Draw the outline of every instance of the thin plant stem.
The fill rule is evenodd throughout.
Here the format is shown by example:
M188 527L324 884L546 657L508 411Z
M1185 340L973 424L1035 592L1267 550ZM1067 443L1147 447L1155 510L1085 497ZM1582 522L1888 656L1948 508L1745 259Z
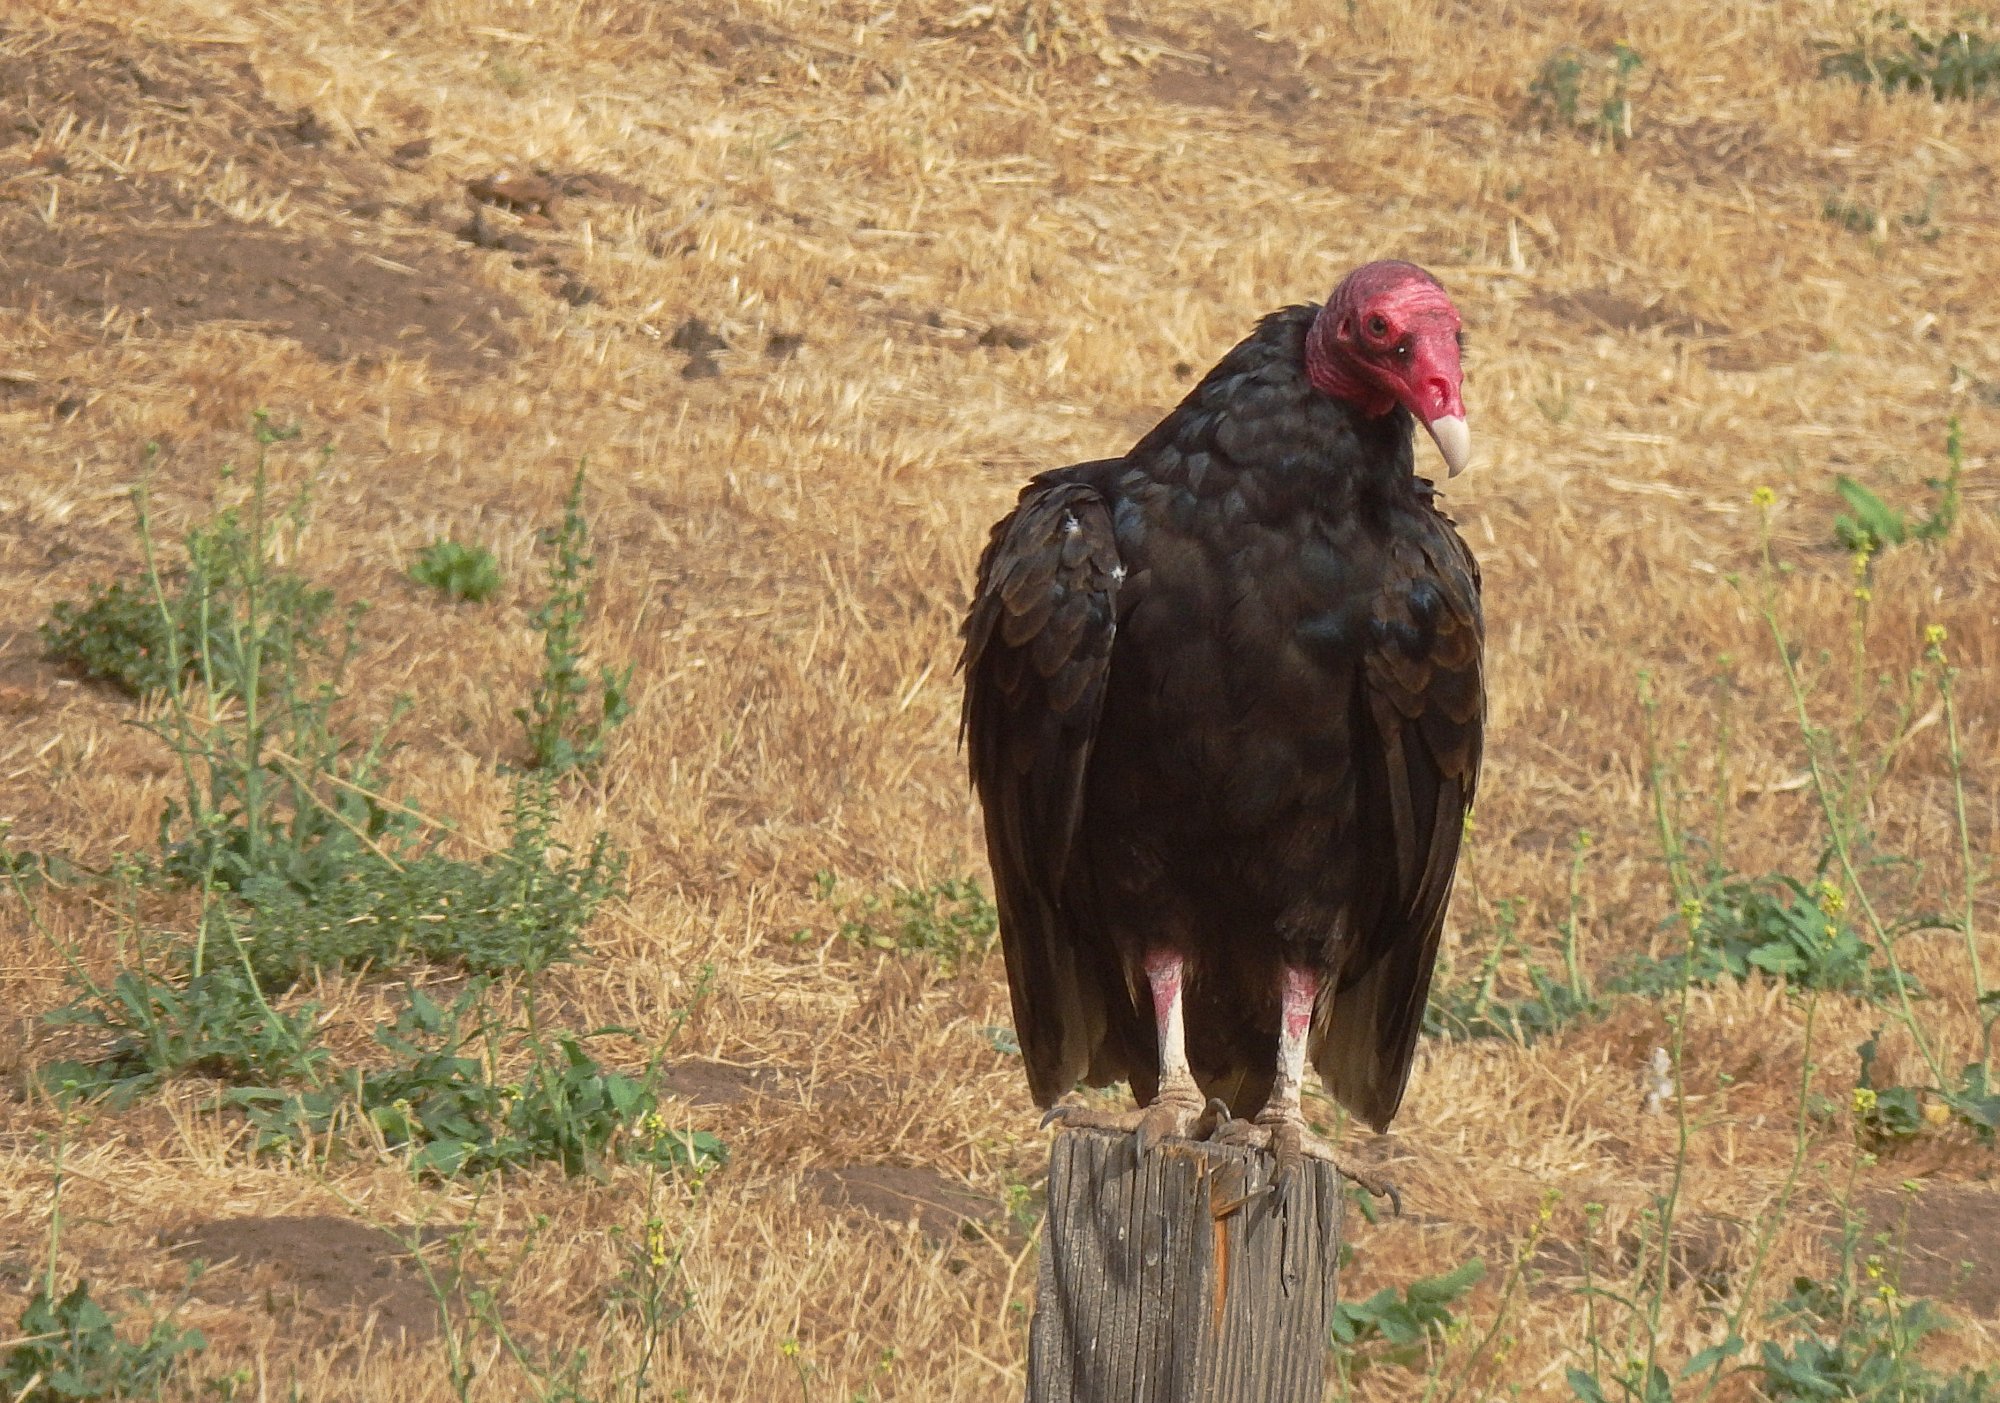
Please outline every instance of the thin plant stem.
M1581 871L1592 845L1592 836L1587 831L1578 834L1568 874L1567 889L1567 916L1562 928L1563 940L1562 952L1569 989L1574 1000L1581 1006L1588 996L1580 960L1580 905Z
M1658 1359L1659 1321L1669 1283L1672 1227L1679 1196L1683 1188L1691 1138L1684 1089L1685 1033L1695 958L1699 947L1702 907L1686 865L1685 853L1665 795L1669 776L1658 746L1658 707L1647 677L1641 675L1640 688L1644 741L1658 832L1686 934L1677 1005L1671 1020L1670 1059L1676 1121L1676 1149L1668 1187L1660 1202L1657 1278L1645 1316L1646 1331L1645 1376L1649 1377Z
M1938 1087L1947 1084L1941 1063L1917 1018L1895 946L1895 937L1882 920L1855 864L1849 828L1818 748L1803 685L1775 609L1775 569L1767 516L1762 532L1762 589L1758 609L1774 642L1802 738L1811 787L1828 831L1828 838L1845 883L1859 905L1871 931L1882 948L1894 978L1901 1017Z
M1939 668L1938 679L1946 729L1947 755L1951 774L1955 823L1961 869L1961 904L1960 927L1964 939L1972 983L1973 1002L1983 1025L1990 1027L1985 1009L1986 989L1978 943L1975 908L1979 879L1972 852L1965 789L1964 754L1955 699L1956 670L1943 660L1943 627L1934 625L1931 632L1930 651ZM1982 1042L1980 1065L1990 1079L1992 1071L1991 1033Z
M1728 825L1730 806L1730 762L1733 737L1731 707L1735 689L1734 661L1727 653L1719 658L1716 679L1716 778L1714 822L1710 851L1718 858L1727 851Z
M206 812L194 763L195 748L187 716L178 622L166 594L158 559L149 503L149 479L143 478L132 494L146 581L160 615L168 656L166 693L173 735L168 742L180 767L190 820L198 829ZM202 590L199 634L204 678L212 683L213 669L209 647L208 592ZM207 924L205 920L198 929L192 957L192 974L199 977L205 970ZM211 846L208 877L212 875L214 855ZM204 905L207 899L208 882L203 881Z
M88 970L77 957L71 944L58 938L43 920L39 910L31 900L22 884L19 873L12 864L5 864L8 883L22 902L31 925L62 957L70 973L89 993L92 997L101 1001L106 997L103 987L92 978Z
M1761 1215L1762 1223L1736 1306L1727 1319L1728 1338L1740 1340L1743 1320L1753 1300L1755 1290L1779 1228L1783 1224L1803 1170L1811 1140L1810 1090L1814 1074L1813 1047L1820 991L1816 988L1809 990L1805 1012L1800 1073L1792 1158L1772 1209ZM1711 1366L1697 1401L1706 1400L1720 1383L1728 1356L1718 1356Z
M1511 1307L1515 1292L1524 1272L1551 1220L1560 1193L1552 1189L1545 1193L1533 1227L1514 1257L1490 1323L1455 1374L1449 1390L1438 1403L1453 1403L1480 1360L1497 1339ZM1422 1403L1431 1403L1438 1378L1434 1373L1422 1396Z

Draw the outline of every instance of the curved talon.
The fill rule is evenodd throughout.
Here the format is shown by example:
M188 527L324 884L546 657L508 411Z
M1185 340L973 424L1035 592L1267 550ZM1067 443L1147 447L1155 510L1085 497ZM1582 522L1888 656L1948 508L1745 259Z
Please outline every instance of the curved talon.
M1140 1116L1135 1129L1136 1150L1143 1158L1164 1138L1190 1138L1198 1128L1205 1111L1198 1095L1176 1094L1176 1090L1170 1089L1162 1092Z
M1271 1181L1275 1187L1286 1188L1302 1165L1304 1154L1302 1127L1290 1120L1283 1120L1270 1127L1270 1148L1275 1160Z
M1146 1107L1121 1111L1066 1104L1059 1104L1048 1109L1041 1121L1043 1129L1053 1125L1079 1129L1095 1129L1134 1135L1138 1152L1144 1155L1166 1137L1188 1138L1196 1129L1204 1113L1199 1097L1190 1090L1185 1094L1176 1094L1171 1089Z
M1377 1199L1387 1198L1391 1204L1392 1216L1400 1217L1402 1213L1400 1191L1393 1182L1369 1171L1357 1170L1339 1161L1333 1161L1340 1174Z
M1257 1149L1269 1148L1270 1140L1269 1130L1251 1120L1232 1118L1219 1125L1208 1138L1213 1143Z

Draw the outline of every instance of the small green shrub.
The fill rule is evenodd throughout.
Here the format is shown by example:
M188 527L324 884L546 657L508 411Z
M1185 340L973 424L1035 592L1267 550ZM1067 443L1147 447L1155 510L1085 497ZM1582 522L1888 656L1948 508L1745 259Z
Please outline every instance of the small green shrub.
M197 622L187 617L177 601L169 605L166 617L152 595L121 582L91 586L91 595L83 602L58 602L39 629L49 658L73 666L87 678L104 681L128 695L141 696L163 691L190 667L201 651Z
M156 1320L137 1344L120 1336L114 1316L91 1296L88 1283L81 1280L59 1297L49 1282L36 1292L18 1320L18 1339L0 1364L0 1395L19 1403L70 1403L74 1401L156 1397L178 1362L207 1348L199 1330L175 1328L170 1317Z
M1625 1362L1622 1368L1606 1377L1601 1372L1572 1368L1567 1371L1567 1380L1574 1396L1583 1403L1673 1403L1672 1385L1664 1367L1633 1358Z
M408 571L414 580L437 590L453 600L477 603L487 602L497 593L502 583L497 561L492 552L478 545L468 547L454 540L440 539L426 548Z
M532 620L544 639L544 663L529 705L514 713L525 727L531 766L556 774L593 765L604 755L610 733L628 717L632 665L620 670L603 666L594 683L583 661L583 636L589 601L589 577L596 563L589 551L589 528L582 507L585 473L580 466L566 500L563 521L554 533L547 598Z
M589 1035L540 1027L533 1016L533 977L578 953L588 920L620 886L625 859L600 832L580 854L557 841L553 769L516 777L508 847L473 860L447 856L434 845L443 825L386 792L387 728L358 743L342 721L361 605L348 608L344 638L329 637L334 595L276 567L283 527L304 528L304 493L281 510L270 501L270 447L288 437L260 418L246 501L189 532L187 586L172 595L160 582L144 493L138 496L138 528L148 567L141 582L103 593L137 629L138 601L150 601L157 645L113 655L160 667L130 677L156 687L167 704L150 726L178 761L184 789L161 813L157 857L117 865L126 882L177 882L201 897L196 933L140 939L141 961L100 985L71 957L80 995L47 1021L100 1036L97 1055L42 1067L40 1081L60 1096L135 1098L174 1076L201 1075L232 1083L222 1102L245 1110L266 1148L327 1140L358 1118L428 1173L480 1172L549 1159L573 1173L598 1171L608 1154L679 1168L718 1160L722 1147L709 1136L665 1134L649 1083L601 1068L586 1050ZM415 992L395 1027L376 1035L388 1065L343 1068L319 1039L318 1007L275 1008L271 1000L316 974L345 969L391 975L417 961L454 964L477 974L520 973L525 1027L490 1013L488 981L480 977L450 1010ZM580 624L584 569L579 477L559 541L557 577L576 587L553 605L558 632ZM111 638L93 604L63 615L84 643ZM490 1075L504 1054L528 1068L517 1085L501 1086Z
M1860 1066L1852 1102L1861 1139L1873 1147L1916 1140L1928 1129L1957 1125L1989 1147L2000 1141L2000 1088L1990 1085L1987 1067L1981 1063L1966 1064L1955 1081L1933 1086L1881 1086L1876 1079L1879 1031L1857 1049Z
M296 435L258 420L258 456L245 500L190 530L184 544L190 565L180 586L172 591L159 571L147 494L136 492L138 533L147 564L139 582L112 586L83 608L57 607L51 627L55 650L132 691L158 691L169 704L148 726L179 760L183 794L164 809L160 826L163 871L192 887L236 891L253 878L270 874L308 891L345 870L361 855L393 854L414 840L420 816L380 796L380 766L391 750L381 733L359 745L340 727L343 677L357 650L356 631L364 606L348 606L336 636L334 594L277 565L284 528L303 531L307 501L303 490L284 505L272 501L268 471L272 446ZM150 629L143 647L131 642Z
M886 896L872 892L850 907L838 929L839 937L862 948L928 956L949 972L968 961L980 960L991 950L998 933L997 909L973 878L947 876L919 888L892 884ZM830 874L821 873L818 880L823 899L831 899L835 885Z
M1899 214L1892 223L1888 215L1872 206L1849 200L1838 194L1830 194L1822 205L1822 215L1852 233L1882 240L1895 228L1903 229L1922 242L1936 242L1945 232L1935 220L1941 184L1934 181L1928 189L1922 206Z
M1351 1354L1372 1348L1370 1362L1410 1365L1422 1362L1426 1343L1456 1323L1452 1308L1486 1275L1484 1260L1475 1257L1449 1272L1415 1281L1400 1290L1387 1286L1361 1302L1342 1302L1335 1307L1331 1330L1333 1344ZM1348 1367L1360 1361L1349 1358Z
M1857 1282L1850 1224L1848 1245L1837 1275L1829 1282L1803 1276L1794 1279L1790 1292L1768 1313L1774 1336L1759 1345L1756 1362L1735 1366L1758 1377L1759 1397L1775 1403L1827 1403L1831 1400L1853 1400L1857 1403L1996 1403L2000 1398L2000 1376L1963 1369L1944 1376L1920 1357L1924 1340L1949 1328L1949 1321L1930 1301L1902 1297L1880 1256L1867 1257ZM1667 1360L1629 1358L1616 1362L1604 1352L1595 1353L1592 1367L1567 1371L1572 1394L1582 1403L1673 1403L1676 1385L1707 1378L1709 1388L1749 1347L1733 1327L1722 1343L1705 1348L1670 1374Z
M1936 100L1967 100L2000 92L2000 41L1984 28L1961 27L1933 35L1919 29L1897 11L1878 11L1868 29L1857 33L1852 47L1823 54L1820 67L1822 77L1842 77L1863 85L1877 85L1885 91L1927 92Z
M1963 459L1962 432L1956 416L1948 425L1946 447L1947 469L1945 477L1926 479L1926 485L1937 497L1923 519L1912 522L1906 514L1888 506L1875 492L1847 475L1837 475L1834 487L1852 514L1838 514L1833 521L1834 538L1847 550L1868 555L1911 541L1933 543L1945 539L1955 524L1959 510Z
M86 601L57 603L40 631L49 656L133 696L160 694L207 672L243 684L245 666L307 653L325 654L329 645L323 631L336 602L331 590L315 587L296 573L270 567L271 523L263 519L260 499L247 523L239 509L224 509L212 521L191 531L186 541L187 569L171 580L151 569L137 581L95 585ZM262 493L262 459L256 491Z
M668 1132L658 1118L658 1098L646 1082L601 1068L584 1046L588 1035L512 1026L493 1015L489 982L476 979L448 1008L415 989L393 1028L378 1029L375 1039L391 1059L383 1069L350 1072L315 1089L286 1092L262 1088L231 1093L259 1131L259 1148L268 1150L326 1138L356 1114L389 1146L409 1149L413 1169L439 1177L506 1169L540 1161L558 1162L568 1174L598 1174L612 1156L667 1169L704 1169L726 1157L720 1141L705 1132ZM499 1083L492 1070L510 1045L526 1048L528 1069L517 1084Z
M1857 1283L1847 1276L1831 1284L1800 1276L1773 1312L1773 1321L1790 1330L1791 1338L1763 1342L1758 1365L1764 1397L1776 1403L1815 1403L1828 1399L1868 1400L1872 1403L1969 1403L2000 1398L2000 1376L1962 1370L1943 1377L1924 1363L1919 1352L1924 1339L1947 1328L1948 1322L1928 1300L1903 1298L1876 1257L1866 1263L1867 1280Z
M1602 1014L1605 1004L1593 992L1584 971L1581 953L1583 918L1581 895L1584 868L1595 848L1593 834L1581 830L1573 841L1568 883L1568 910L1558 925L1562 966L1560 973L1546 968L1523 947L1518 935L1519 905L1513 898L1502 898L1497 904L1493 945L1476 978L1460 985L1449 980L1449 969L1434 985L1425 1015L1424 1032L1456 1041L1498 1037L1524 1046L1577 1020ZM1529 990L1511 999L1495 996L1503 960L1510 952L1518 956Z
M317 1008L310 1003L290 1012L275 1009L242 965L231 960L195 970L193 949L181 948L166 956L164 969L129 968L118 971L108 986L92 987L87 995L43 1017L47 1025L92 1030L109 1037L107 1049L91 1061L65 1060L43 1065L38 1076L44 1087L63 1099L108 1097L114 1107L122 1107L174 1076L195 1075L242 1084L291 1079L316 1079L330 1056L318 1043Z
M1579 131L1612 142L1630 141L1633 134L1632 76L1645 65L1641 54L1622 42L1603 50L1582 50L1568 45L1550 54L1527 90L1529 110L1545 129Z
M1430 1035L1462 1042L1496 1037L1525 1047L1579 1019L1602 1013L1604 1003L1587 995L1579 996L1533 963L1524 966L1533 991L1516 999L1497 998L1476 983L1435 990L1426 1011L1425 1032Z
M619 891L627 859L601 831L581 857L554 840L549 781L541 776L517 776L508 848L473 861L430 852L395 863L362 857L307 890L269 875L252 880L239 892L243 940L259 979L280 990L317 971L399 968L414 959L459 966L475 973L535 972L579 954L583 932L601 904Z
M1872 947L1844 917L1838 889L1824 882L1811 890L1792 877L1773 874L1762 879L1714 876L1693 908L1697 912L1692 951L1660 959L1641 957L1630 961L1606 983L1607 991L1655 996L1678 988L1684 975L1696 984L1713 985L1726 979L1745 980L1758 970L1801 988L1840 992L1878 998L1896 993L1898 976L1875 963Z
M1871 206L1855 203L1836 195L1829 195L1822 206L1823 217L1853 233L1867 235L1876 234L1884 228L1886 222L1880 212Z

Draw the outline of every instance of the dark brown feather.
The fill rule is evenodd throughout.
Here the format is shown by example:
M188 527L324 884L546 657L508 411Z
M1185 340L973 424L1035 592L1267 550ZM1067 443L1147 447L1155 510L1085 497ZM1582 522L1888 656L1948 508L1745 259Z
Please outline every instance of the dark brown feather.
M1039 479L1024 491L1016 510L996 525L983 556L960 665L968 676L962 726L969 743L971 768L983 800L1017 1031L1036 1101L1047 1105L1087 1073L1107 1033L1106 999L1130 1003L1112 965L1092 945L1086 903L1064 892L1082 807L1084 783L1116 635L1115 602L1121 575L1108 513L1099 495L1076 483Z

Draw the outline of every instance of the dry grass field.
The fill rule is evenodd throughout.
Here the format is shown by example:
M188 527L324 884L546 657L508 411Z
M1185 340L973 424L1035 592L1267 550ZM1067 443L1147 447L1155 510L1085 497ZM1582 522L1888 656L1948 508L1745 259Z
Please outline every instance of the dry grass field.
M1482 1259L1486 1274L1413 1349L1361 1345L1328 1396L1573 1398L1579 1368L1610 1398L1797 1397L1748 1364L1801 1336L1770 1313L1800 1275L1854 1288L1824 1339L1871 1328L1895 1368L1946 1373L2000 1358L2000 1162L1960 1068L1983 1060L1977 990L2000 985L1992 848L2000 831L2000 571L2000 95L1944 102L1820 75L1875 8L1858 0L1497 3L962 0L13 0L0 20L0 701L0 805L10 851L51 860L0 900L0 1346L36 1291L84 1279L133 1341L162 1313L207 1339L166 1384L168 1397L981 1400L1020 1392L1045 1142L1008 1043L999 955L894 896L987 876L957 743L956 629L985 530L1032 471L1124 449L1268 309L1321 296L1358 261L1408 256L1439 274L1466 317L1474 462L1448 503L1485 569L1491 726L1476 823L1447 933L1440 1010L1489 1017L1566 980L1565 932L1593 1006L1536 1036L1427 1038L1394 1132L1345 1142L1401 1184L1405 1216L1353 1224L1350 1301ZM626 1159L438 1176L362 1123L266 1154L207 1063L124 1102L54 1096L45 1068L102 1055L108 1034L44 1020L220 900L140 869L183 782L162 700L128 698L45 655L49 610L142 569L131 489L144 479L163 570L219 505L245 500L256 410L302 435L271 447L272 492L311 494L282 566L365 602L341 723L357 739L394 720L381 784L454 829L440 851L471 860L506 843L552 536L579 461L594 551L588 665L634 669L605 760L556 782L560 836L580 847L602 830L631 862L578 957L535 976L542 1016L581 1032L604 1067L658 1079L658 1130L713 1133L728 1161L694 1175ZM1640 954L1679 974L1688 930L1727 918L1725 868L1862 938L1922 986L1911 1001L1767 975L1618 985ZM345 1065L367 1065L414 985L448 1004L466 977L448 961L313 977L282 995ZM1924 520L1954 419L1964 442L1956 519L1864 563L1835 542L1838 473ZM489 547L504 581L491 603L451 603L406 572L442 537ZM1736 1327L1751 1345L1720 1371L1679 1372ZM1921 1295L1945 1312L1919 1348L1906 1302ZM1871 1110L1856 1048L1880 1028Z

